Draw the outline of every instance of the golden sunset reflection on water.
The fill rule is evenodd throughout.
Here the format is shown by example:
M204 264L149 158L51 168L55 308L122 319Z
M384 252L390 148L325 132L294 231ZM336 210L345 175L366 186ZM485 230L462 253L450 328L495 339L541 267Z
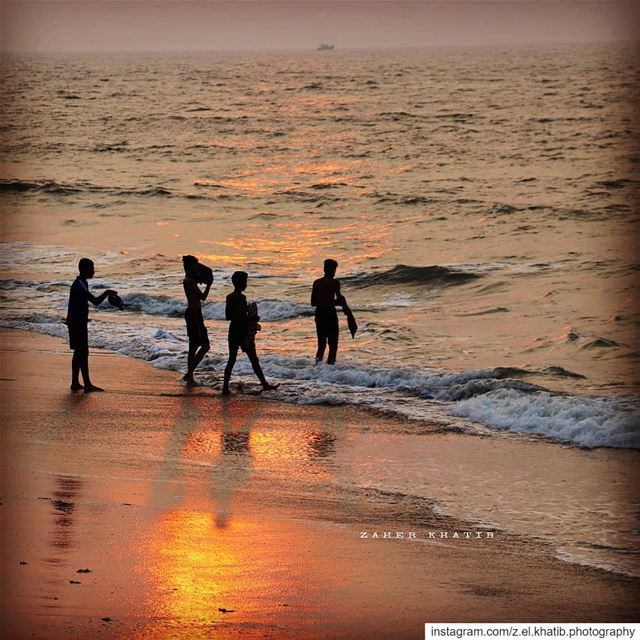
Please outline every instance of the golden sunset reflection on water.
M198 253L200 260L207 261L210 263L216 263L225 267L240 264L247 260L248 256L241 254L232 254L212 253L206 252L208 253Z
M359 160L348 161L344 160L342 162L330 161L319 162L297 165L294 169L295 173L301 175L311 175L321 177L328 183L335 183L339 182L351 185L356 182L354 174L355 170L361 168L363 162Z
M335 106L334 96L307 93L298 95L295 99L279 106L279 110L282 116L286 117L286 119L298 119L304 122L308 119L310 113L317 112L321 112L327 109ZM317 129L311 128L308 129L313 132L314 137L318 137ZM306 129L303 125L297 131Z
M198 180L193 184L199 188L199 192L210 194L219 192L224 193L224 189L237 189L252 194L258 195L272 192L276 188L286 185L287 181L284 175L284 167L271 167L273 168L263 170L258 176L250 170L239 173L235 179L231 179L225 178L213 181L207 180Z
M296 163L286 162L264 166L257 169L246 169L236 172L232 178L223 176L212 179L197 179L192 183L198 190L198 194L215 195L224 195L226 189L243 191L245 196L271 194L280 191L284 192L297 189L304 189L315 185L305 184L310 180L322 181L322 187L339 186L350 187L357 183L356 171L360 170L363 163L358 160L338 162L332 161L315 161L313 155L308 153L302 153L302 158L298 157ZM302 184L291 176L300 176L306 181Z
M0 387L7 401L5 476L1 504L11 537L2 544L8 612L15 613L15 638L375 640L418 637L426 620L501 620L513 613L538 621L560 614L566 620L626 619L638 612L628 577L637 570L637 63L635 48L572 38L570 45L362 49L327 33L336 52L314 52L316 41L301 41L307 52L146 51L5 56L7 102L2 143L7 161L0 191L6 220L2 304L9 365ZM94 381L108 392L101 394L68 393L70 355L62 322L79 257L92 257L97 275L92 290L117 289L126 309L92 306L88 330ZM236 269L250 274L246 300L257 302L263 330L255 337L266 380L278 388L263 394L245 354L239 354L230 398L219 393L228 351L225 297L231 291L230 276ZM311 284L321 276L325 258L335 258L342 291L357 319L356 335L341 311L337 366L314 362L317 344ZM195 372L199 388L186 389L180 378L189 363L182 256L195 254L216 275L202 308L211 348ZM432 528L496 528L493 540L432 542L424 536ZM418 542L361 537L362 530L418 530ZM51 9L48 30L63 25L84 40L102 23L58 21ZM158 26L158 9L120 27ZM189 25L174 11L171 30L189 35ZM290 11L265 4L283 29ZM233 13L246 26L265 26L249 13ZM413 11L403 16L417 30Z
M327 221L305 216L285 222L275 222L267 229L257 223L248 225L249 232L230 239L211 240L201 239L200 243L219 250L199 254L201 259L219 263L225 266L251 263L268 265L274 273L309 272L320 270L325 257L333 253L341 255L341 269L349 269L363 259L374 260L386 254L394 245L391 224L379 221L373 222L363 213L355 221L340 225L326 225ZM358 249L351 253L345 253L344 248L347 244Z

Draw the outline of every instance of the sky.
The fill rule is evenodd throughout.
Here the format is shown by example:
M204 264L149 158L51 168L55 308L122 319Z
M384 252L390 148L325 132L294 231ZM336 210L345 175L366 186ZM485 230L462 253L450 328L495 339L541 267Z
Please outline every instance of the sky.
M274 2L270 0L234 0L225 2L178 0L64 0L1 0L1 50L10 52L31 51L146 51L315 49L321 41L335 44L337 49L380 47L598 42L640 40L640 0L625 2L614 0L589 1L579 0L443 0L439 1L301 0Z

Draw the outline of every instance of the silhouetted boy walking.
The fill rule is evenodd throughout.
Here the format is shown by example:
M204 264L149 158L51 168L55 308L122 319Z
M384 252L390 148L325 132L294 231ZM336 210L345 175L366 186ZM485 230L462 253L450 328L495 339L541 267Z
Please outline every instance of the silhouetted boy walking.
M228 337L229 357L224 373L222 395L229 395L229 385L231 374L237 358L238 348L246 353L251 363L252 367L264 390L276 389L278 385L270 385L266 380L260 365L255 346L255 332L249 330L252 324L257 324L259 317L255 314L249 317L249 308L246 298L242 292L247 288L248 274L242 271L235 271L232 276L232 282L235 290L226 297L225 318L230 321Z

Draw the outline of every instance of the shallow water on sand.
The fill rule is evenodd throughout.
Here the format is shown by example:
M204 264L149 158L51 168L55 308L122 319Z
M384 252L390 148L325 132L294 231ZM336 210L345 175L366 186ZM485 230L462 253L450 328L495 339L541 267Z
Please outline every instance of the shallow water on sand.
M301 403L353 403L466 430L478 425L518 433L533 433L583 446L638 447L637 351L638 131L638 51L628 47L577 46L549 48L335 52L327 54L7 56L3 61L1 146L4 157L0 195L5 213L1 304L4 324L63 336L66 294L78 258L88 253L98 262L94 287L115 286L127 304L127 311L92 310L91 341L172 369L184 368L186 344L179 255L194 252L217 276L205 312L214 344L202 380L214 385L224 364L226 341L223 302L233 270L245 269L252 275L247 295L258 302L264 327L257 344L267 376L283 383L275 397ZM338 367L313 367L314 331L308 292L325 256L337 258L342 285L361 327L354 341L343 332ZM250 381L250 367L240 362L237 374Z

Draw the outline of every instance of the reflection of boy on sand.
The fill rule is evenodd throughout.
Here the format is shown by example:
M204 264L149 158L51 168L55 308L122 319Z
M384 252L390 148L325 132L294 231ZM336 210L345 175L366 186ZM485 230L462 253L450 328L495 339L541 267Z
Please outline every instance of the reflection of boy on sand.
M228 362L225 369L222 395L229 395L229 384L232 371L236 361L238 349L242 349L249 358L255 373L261 383L264 390L270 390L278 387L270 385L266 380L260 365L255 346L255 333L257 329L257 306L256 310L256 316L250 319L249 314L249 306L245 297L242 292L247 288L248 274L242 271L235 271L232 276L232 282L235 290L227 296L225 313L226 319L230 321L228 338L229 352ZM249 335L251 324L254 328L252 339Z
M311 305L315 307L315 320L318 344L316 355L316 364L323 360L325 349L328 341L329 349L327 364L335 364L337 354L339 337L339 327L336 306L341 306L345 303L340 290L340 281L334 278L338 264L334 259L326 259L324 263L324 277L314 280L311 297Z
M198 286L199 272L199 263L197 257L190 255L186 255L182 258L185 275L183 285L187 301L187 308L185 312L185 318L189 342L188 359L188 368L183 380L189 385L196 385L193 375L195 369L209 350L210 346L207 330L204 324L202 312L202 301L207 299L212 282L207 283L203 292Z
M69 333L69 341L70 347L73 351L72 364L72 381L70 387L72 391L78 391L84 388L84 392L102 391L103 389L92 384L89 375L88 358L89 354L88 343L88 301L97 306L103 302L109 295L117 295L115 291L107 290L97 297L93 296L89 290L88 282L95 274L94 262L88 258L82 258L78 264L79 274L71 286L68 304L68 309L66 321ZM80 385L79 378L81 371L84 385Z
M223 400L221 407L223 425L220 437L221 446L220 455L216 462L211 465L210 478L210 496L216 506L216 528L224 528L229 525L232 515L231 509L233 497L240 487L250 479L253 458L250 446L250 434L260 414L260 407L254 404L247 412L247 407L242 408L233 406L234 400ZM241 423L234 428L233 420L234 416Z

